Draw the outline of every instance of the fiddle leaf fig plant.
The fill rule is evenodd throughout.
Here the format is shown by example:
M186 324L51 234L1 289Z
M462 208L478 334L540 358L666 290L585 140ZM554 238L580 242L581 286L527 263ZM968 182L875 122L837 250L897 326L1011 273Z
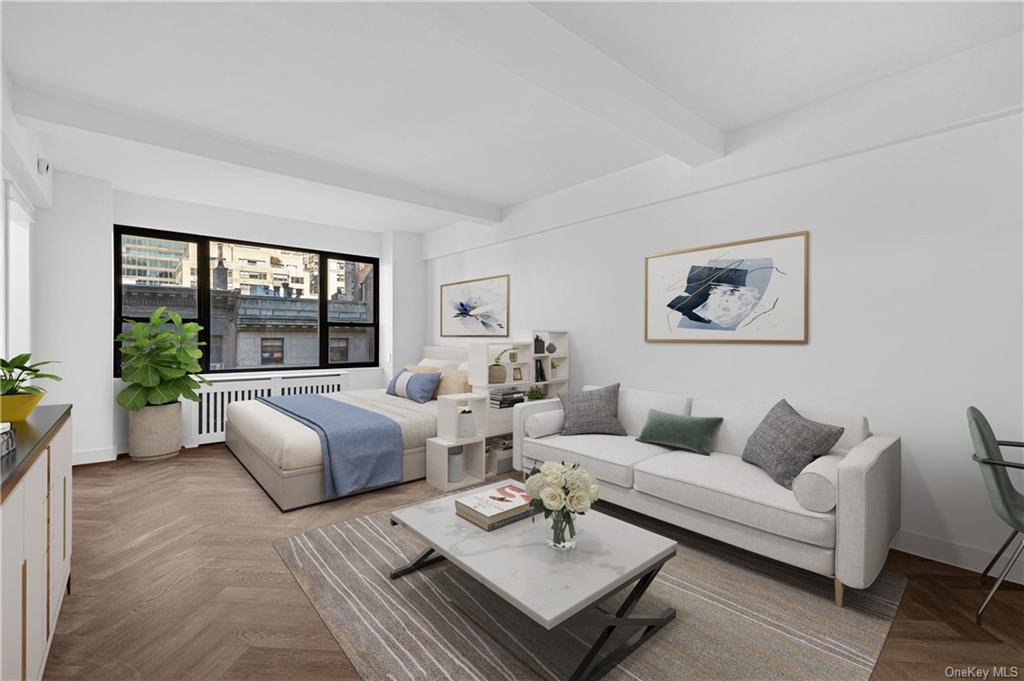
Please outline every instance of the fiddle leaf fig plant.
M161 405L175 402L181 397L194 401L200 399L195 391L202 384L211 383L200 375L202 369L199 362L203 355L198 335L203 328L195 322L183 323L180 315L162 306L156 309L147 321L132 321L129 329L119 334L115 340L121 343L122 365L122 380L129 384L117 395L117 404L130 411L138 411L149 405Z
M0 358L0 394L5 396L21 394L40 394L46 391L37 385L26 385L26 381L31 381L44 379L58 381L62 381L62 378L54 374L41 372L40 367L50 364L59 363L54 361L44 361L30 364L31 353L22 353L8 360Z

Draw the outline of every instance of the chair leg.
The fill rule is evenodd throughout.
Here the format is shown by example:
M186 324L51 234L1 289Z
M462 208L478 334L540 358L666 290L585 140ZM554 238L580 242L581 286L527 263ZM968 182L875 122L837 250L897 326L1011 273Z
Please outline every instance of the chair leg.
M976 614L976 624L981 626L982 615L984 611L1000 586L1016 562L1024 551L1024 539L1018 547L1013 556L1004 568Z
M834 597L836 606L841 608L844 607L844 585L840 582L838 578L834 578Z
M1004 543L981 574L981 583L984 585L989 572L1006 550L1018 533L1018 530L1013 530Z

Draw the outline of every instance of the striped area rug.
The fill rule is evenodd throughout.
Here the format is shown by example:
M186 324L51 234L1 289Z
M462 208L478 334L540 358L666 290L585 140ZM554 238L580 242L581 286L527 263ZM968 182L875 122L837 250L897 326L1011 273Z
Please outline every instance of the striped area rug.
M404 529L389 525L387 512L379 512L276 541L274 545L364 681L395 681L491 679L502 681L567 678L600 630L576 619L550 632L537 625L446 560L395 581L387 573L415 557L424 547ZM839 609L831 601L831 581L677 529L680 546L678 556L667 563L634 614L674 607L678 617L604 678L614 681L801 679L868 679L879 655L907 581L885 571L869 591L847 591L847 607ZM585 524L581 526L580 541L585 541Z

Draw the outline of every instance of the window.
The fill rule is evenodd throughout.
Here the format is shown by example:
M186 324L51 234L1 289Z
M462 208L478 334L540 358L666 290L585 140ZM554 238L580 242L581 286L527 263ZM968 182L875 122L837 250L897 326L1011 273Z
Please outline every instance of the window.
M121 283L115 291L115 336L130 320L147 318L161 304L204 326L201 339L208 344L201 362L204 372L320 368L343 366L378 366L377 308L377 259L120 226L115 226L115 279ZM115 342L115 376L120 374L121 357Z
M376 262L327 258L327 286L331 289L325 292L327 297L327 318L330 347L328 363L332 365L369 362L376 354Z
M261 356L261 366L285 365L284 354L284 338L263 338L260 340Z
M329 362L333 364L338 363L343 363L348 361L348 338L343 338L329 337Z

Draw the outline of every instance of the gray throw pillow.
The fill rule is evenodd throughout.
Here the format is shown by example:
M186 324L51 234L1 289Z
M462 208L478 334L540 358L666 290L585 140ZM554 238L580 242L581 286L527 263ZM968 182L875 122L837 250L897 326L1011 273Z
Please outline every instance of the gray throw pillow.
M844 428L812 421L803 417L784 400L780 400L768 413L749 438L742 454L742 460L762 468L774 481L788 489L792 489L793 480L813 460L828 453L844 433Z
M563 406L564 416L562 435L605 434L625 436L626 432L617 417L619 383L591 390L560 393L558 396Z

